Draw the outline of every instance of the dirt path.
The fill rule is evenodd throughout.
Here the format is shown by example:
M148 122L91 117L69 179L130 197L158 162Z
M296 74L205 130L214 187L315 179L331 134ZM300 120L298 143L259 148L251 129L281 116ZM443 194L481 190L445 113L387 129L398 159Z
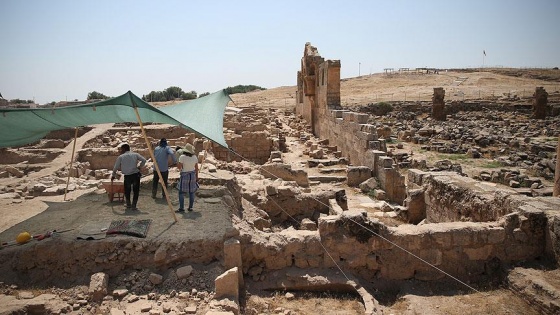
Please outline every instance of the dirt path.
M64 148L65 152L56 157L52 162L48 163L46 168L44 168L39 171L31 173L24 178L9 178L0 180L0 185L9 186L20 182L23 180L32 180L51 175L68 164L71 159L74 144L73 140ZM95 125L93 129L79 137L76 142L76 152L82 149L84 144L88 141L101 135L114 125L111 123L109 124L105 124ZM75 154L74 159L77 158Z

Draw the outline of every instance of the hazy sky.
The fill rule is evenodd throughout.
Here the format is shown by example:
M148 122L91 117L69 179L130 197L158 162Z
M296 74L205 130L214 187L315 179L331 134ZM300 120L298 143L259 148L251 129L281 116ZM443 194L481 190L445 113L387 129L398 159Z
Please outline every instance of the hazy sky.
M205 1L31 0L0 0L0 93L7 99L34 99L41 104L53 101L83 99L93 90L109 96L118 96L130 90L140 96L176 85L186 91L213 92L229 86L254 84L268 88L296 85L296 75L306 42L311 42L325 59L341 60L341 78L380 72L385 68L416 67L480 67L483 62L483 49L486 53L485 66L527 67L560 67L560 0L519 1L515 0L445 0L291 1L245 1L241 0Z

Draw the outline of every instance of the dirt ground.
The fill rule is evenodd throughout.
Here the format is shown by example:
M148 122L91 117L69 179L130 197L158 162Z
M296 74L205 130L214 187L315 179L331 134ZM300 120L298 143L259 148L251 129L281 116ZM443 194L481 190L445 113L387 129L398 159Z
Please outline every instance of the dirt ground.
M82 231L102 230L108 226L113 219L152 219L149 236L160 239L187 240L209 238L221 238L232 225L230 209L222 203L217 203L211 198L198 198L193 213L177 214L176 223L164 199L151 199L149 194L151 176L143 179L138 211L125 210L121 204L109 202L103 188L69 192L66 202L63 196L39 197L27 200L0 199L0 241L12 241L19 232L26 231L36 234L52 230L71 230L60 235L66 239L75 239ZM379 74L343 80L341 87L342 105L351 107L388 99L399 100L416 97L420 100L430 100L434 87L442 86L449 91L449 97L478 96L482 98L514 92L527 96L533 93L535 86L545 86L550 93L560 90L558 82L545 81L532 78L505 76L489 72L463 73L448 72L440 75L390 76ZM392 292L382 306L385 314L539 314L534 309L507 289L496 287L490 287L477 293L464 288L460 291L428 286L415 282L411 282L398 292ZM363 307L357 297L333 294L316 294L294 292L294 296L287 297L284 292L247 292L246 304L264 314L363 314ZM289 86L243 94L232 95L235 107L253 106L293 110L296 86ZM59 169L70 160L71 145L66 148L67 153L60 156L51 163L50 167L31 175L37 178L50 174ZM111 126L101 125L79 139L78 146L107 130ZM291 155L287 155L288 163L300 164L300 148L295 148ZM366 196L350 192L351 204L358 205ZM177 208L176 189L170 193L174 209ZM0 180L0 185L8 185L15 181L11 180ZM458 78L467 78L461 84L457 85ZM402 150L415 150L412 146ZM460 90L462 94L455 94Z

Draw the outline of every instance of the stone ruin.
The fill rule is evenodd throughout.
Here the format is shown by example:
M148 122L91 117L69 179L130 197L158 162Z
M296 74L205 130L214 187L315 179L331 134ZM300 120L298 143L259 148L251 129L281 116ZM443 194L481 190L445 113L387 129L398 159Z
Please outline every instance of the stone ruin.
M537 87L534 94L533 95L534 98L533 103L533 118L538 119L545 119L547 116L547 112L549 111L547 102L548 94L543 87Z
M434 88L434 93L432 99L433 104L432 107L432 117L437 120L440 121L446 120L445 103L444 98L445 94L445 90L442 88Z
M214 296L192 292L186 296L215 301L214 309L239 314L240 289L248 285L264 285L266 289L351 291L361 296L366 314L382 314L382 308L371 293L377 290L376 285L395 286L413 280L455 285L440 269L471 284L501 281L509 266L528 261L551 261L556 265L560 257L560 199L551 197L552 189L535 176L522 175L515 167L530 166L544 174L554 174L554 148L559 153L560 147L531 140L542 132L559 135L558 118L535 124L516 123L493 112L486 114L452 113L445 119L444 90L434 89L433 111L437 100L444 115L438 125L422 124L417 120L396 121L340 108L340 62L322 60L316 48L307 43L298 80L296 112L250 107L227 115L223 122L230 151L216 146L198 135L176 128L147 128L151 143L166 136L170 146L194 143L206 171L214 175L204 178L202 185L208 187L201 197L221 200L225 211L230 211L233 227L218 237L189 242L152 239L89 243L88 252L66 243L30 246L24 251L0 251L3 270L19 274L21 279L39 278L48 283L56 283L57 279L78 279L91 275L88 300L100 301L110 294L132 299L131 291L148 292L159 285L180 283L197 271L191 266L220 261ZM114 126L87 142L77 155L77 164L58 172L53 185L70 172L77 189L107 178L117 153L114 147L126 140L145 155L147 150L137 126ZM467 154L471 157L494 156L510 166L472 177L466 176L460 165L448 160L431 165L414 159L414 153L398 152L398 140L422 145L426 151ZM560 311L559 302L511 284L511 288L530 301L543 313L554 314ZM128 291L107 292L108 279L117 278L126 266L148 271L142 276L124 281ZM28 182L3 189L15 199L37 196L35 184ZM18 156L28 152L19 148L2 151L21 168ZM48 259L47 251L65 253L56 260ZM6 171L9 178L24 178L31 173L15 175ZM346 277L332 276L332 270L343 270ZM489 132L506 126L517 131ZM473 132L482 120L485 132ZM162 269L174 271L165 279ZM230 172L235 175L219 175L218 170ZM556 180L560 165L556 156Z

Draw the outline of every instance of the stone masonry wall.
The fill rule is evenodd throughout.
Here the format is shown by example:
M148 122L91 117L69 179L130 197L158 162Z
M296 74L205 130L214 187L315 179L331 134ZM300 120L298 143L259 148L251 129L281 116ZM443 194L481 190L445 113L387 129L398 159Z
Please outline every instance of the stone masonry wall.
M509 219L513 216L519 216L520 227L511 233L520 233L519 229L526 231L527 237L540 239L542 236L544 253L556 261L560 261L560 198L540 197L529 197L519 194L505 186L500 187L461 176L453 172L426 172L414 170L409 170L408 177L409 186L421 187L424 191L424 197L427 221L431 223L461 221L488 222ZM543 221L536 225L544 225L543 229L533 229L528 227L533 225L528 218L537 218ZM526 236L515 234L520 239Z
M341 110L328 110L319 122L322 132L321 138L329 140L329 145L336 146L339 151L348 158L351 164L357 166L366 166L372 169L375 176L378 178L382 188L387 194L388 200L402 204L406 196L405 178L394 168L392 159L386 156L386 148L384 139L378 139L377 128L373 125L367 124L370 115Z
M128 239L120 239L87 242L87 250L83 250L85 245L75 241L56 240L58 242L38 242L32 245L27 245L28 249L20 250L16 247L3 249L0 253L0 282L2 279L2 275L17 274L20 283L30 283L31 279L39 279L43 282L54 285L70 282L80 283L90 278L92 272L105 271L111 276L116 276L125 269L132 268L159 268L164 271L171 266L187 261L193 263L207 264L221 258L224 243L220 240L198 240L173 243L166 240L158 240L150 241L126 238Z
M442 279L445 275L401 249L405 249L455 277L474 281L497 277L503 265L520 261L544 258L560 261L560 198L528 197L515 192L472 180L451 172L424 172L417 170L409 170L408 183L425 196L426 210L434 223L389 227L366 217L365 213L350 210L342 213L318 218L318 231L285 230L278 233L257 233L253 235L241 234L244 272L255 279L264 270L278 270L292 266L301 267L332 268L338 265L345 271L351 271L366 279L398 280L411 279L430 281Z
M350 270L368 280L390 280L417 279L427 281L434 281L445 277L445 275L400 249L395 244L407 250L456 277L469 279L474 281L490 277L505 263L539 257L544 254L545 222L543 213L535 213L525 216L516 213L510 215L500 222L486 223L457 222L417 226L411 225L389 228L367 218L361 213L348 211L339 216L327 216L319 219L319 231L284 231L279 233L269 234L265 237L255 236L249 243L242 234L242 243L244 272L254 277L263 269L278 270L293 266L304 268L314 267L327 268L339 266L345 271ZM391 241L393 244L372 233L372 231ZM319 242L325 247L330 255L326 254Z
M229 147L243 157L251 161L261 165L267 162L270 157L271 151L273 151L273 141L268 131L260 131L256 132L244 131L239 135L235 134L227 137L226 141ZM242 161L241 157L231 152L227 149L214 144L212 150L217 159L230 162L231 161Z

